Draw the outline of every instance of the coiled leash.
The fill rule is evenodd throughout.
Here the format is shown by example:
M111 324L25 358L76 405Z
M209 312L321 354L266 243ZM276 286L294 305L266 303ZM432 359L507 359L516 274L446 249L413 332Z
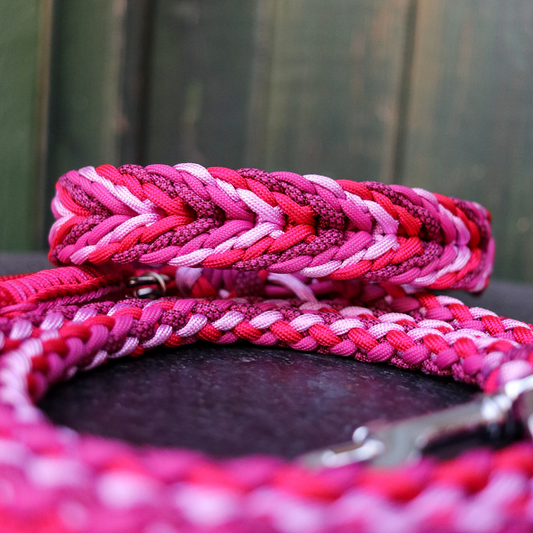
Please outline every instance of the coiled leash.
M436 441L482 427L491 435L531 433L533 336L532 326L430 291L434 289L484 290L489 280L494 253L489 214L481 205L398 185L330 179L323 176L246 169L206 168L191 163L173 167L162 165L85 168L65 174L59 180L52 206L56 220L50 232L50 260L60 268L0 279L0 530L8 532L154 533L189 532L373 532L450 531L471 532L530 531L533 524L533 447L528 438L499 450L477 449L442 463L421 454ZM353 443L314 452L292 462L273 457L257 456L220 460L189 450L138 447L53 426L35 405L52 384L121 356L139 356L155 346L179 347L200 340L223 344L244 341L388 364L477 385L485 394L467 405L393 424L372 423L355 431Z

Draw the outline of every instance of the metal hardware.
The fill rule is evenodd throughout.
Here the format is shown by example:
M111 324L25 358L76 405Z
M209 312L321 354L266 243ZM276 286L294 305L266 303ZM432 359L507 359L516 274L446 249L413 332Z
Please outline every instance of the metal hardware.
M137 298L145 298L154 299L162 297L166 294L166 288L167 284L170 280L169 276L155 272L147 272L141 275L132 277L127 280L127 286L130 288L134 288L134 296Z
M450 439L482 429L487 429L489 436L500 436L513 433L519 425L531 439L533 435L533 375L506 384L500 392L492 395L481 395L471 402L433 413L391 423L376 421L355 429L351 442L304 454L299 459L301 463L312 468L337 467L353 463L366 462L380 466L390 466L419 459L430 446L446 439Z

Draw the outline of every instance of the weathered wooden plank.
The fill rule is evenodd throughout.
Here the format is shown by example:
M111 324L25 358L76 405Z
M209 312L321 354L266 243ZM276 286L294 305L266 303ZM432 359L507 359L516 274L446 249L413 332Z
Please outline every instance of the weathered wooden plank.
M271 87L273 48L277 9L277 0L257 0L254 27L253 60L250 78L250 96L247 115L247 134L245 142L245 167L264 167L266 163L267 127L269 108L269 98Z
M182 161L194 161L209 165L243 166L244 162L249 86L253 48L253 31L254 3L247 0L219 0L212 2L205 0L193 0L186 2L175 0L159 0L156 5L152 54L152 67L149 74L148 112L145 162L158 162L173 164Z
M57 177L68 170L88 165L94 166L105 163L120 164L121 137L128 123L123 116L121 76L123 67L125 32L126 0L56 0L55 12L50 113L50 132L48 150L47 195L46 203L50 200ZM48 215L48 226L52 218Z
M273 20L272 57L264 62L270 70L268 95L261 86L267 76L260 77L256 105L263 100L264 114L252 121L251 128L258 128L264 132L259 140L265 145L258 164L269 169L288 169L304 173L322 173L338 178L391 181L394 165L406 24L410 2L406 0L339 0L332 2L317 0L277 0ZM252 146L248 151L256 157L262 150Z
M145 138L146 134L145 129L148 116L148 108L147 104L149 85L148 81L150 63L152 59L152 49L154 26L155 3L151 0L130 0L127 4L125 19L125 30L121 80L122 116L121 141L120 146L121 162L140 164L144 159L146 148Z
M38 96L38 72L39 58L38 51L40 28L40 2L36 0L19 0L0 3L0 172L2 187L0 198L0 250L20 250L31 249L35 244L34 228L36 224L35 207L37 172L35 152L37 144L36 120Z
M533 72L531 68L533 57L533 3L529 0L465 0L458 2L443 0L419 0L409 118L407 134L407 148L403 183L435 190L442 193L478 201L488 207L493 215L493 227L497 242L496 276L507 279L533 281L533 179Z
M36 180L35 189L36 199L34 203L35 209L35 222L32 237L32 249L39 249L45 244L43 237L49 232L46 224L47 214L51 209L46 201L48 149L49 145L50 94L52 45L53 39L53 19L55 0L40 0L40 34L38 48L38 75L36 113L35 120L37 135L35 152L36 164Z

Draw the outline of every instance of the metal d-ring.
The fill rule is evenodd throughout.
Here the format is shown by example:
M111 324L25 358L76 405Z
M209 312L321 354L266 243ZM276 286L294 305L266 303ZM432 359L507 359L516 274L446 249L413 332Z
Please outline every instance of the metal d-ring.
M169 276L151 271L138 276L133 276L127 280L127 286L130 288L134 288L134 297L139 298L145 298L154 299L159 298L165 295L168 281L170 280Z

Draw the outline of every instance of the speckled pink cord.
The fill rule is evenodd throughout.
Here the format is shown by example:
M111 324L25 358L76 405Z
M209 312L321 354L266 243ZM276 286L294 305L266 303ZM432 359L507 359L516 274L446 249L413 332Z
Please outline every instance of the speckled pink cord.
M138 447L53 426L34 404L52 384L121 356L136 355L159 345L175 347L201 340L224 344L240 341L343 356L453 377L492 392L508 381L533 373L533 327L422 289L461 288L477 292L487 285L494 254L488 212L477 204L400 186L332 180L323 176L203 167L189 164L170 167L162 165L86 168L68 173L59 180L53 208L57 220L50 233L50 259L62 267L33 274L0 279L0 532L160 533L185 532L307 533L456 531L477 533L522 532L533 530L533 445L523 442L497 452L476 450L451 461L436 463L426 458L418 464L385 470L355 466L315 472L278 458L253 456L221 461L190 450L167 450ZM167 296L151 301L131 297L125 279L150 269L172 277Z

